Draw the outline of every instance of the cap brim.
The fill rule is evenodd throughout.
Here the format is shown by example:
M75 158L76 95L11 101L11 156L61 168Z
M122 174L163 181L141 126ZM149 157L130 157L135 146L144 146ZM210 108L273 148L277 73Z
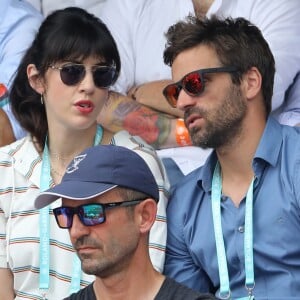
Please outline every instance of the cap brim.
M35 206L38 210L50 204L60 198L66 198L74 200L85 200L93 198L102 194L118 186L114 184L108 184L96 182L82 182L66 181L50 189L40 193L38 197L35 199Z

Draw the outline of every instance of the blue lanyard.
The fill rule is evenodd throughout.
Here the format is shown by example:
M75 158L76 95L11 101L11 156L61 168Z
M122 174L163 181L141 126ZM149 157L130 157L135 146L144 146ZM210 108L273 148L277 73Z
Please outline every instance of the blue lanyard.
M50 277L50 219L49 215L50 209L50 205L41 209L40 210L40 216L39 220L40 232L40 248L39 252L40 256L40 265L39 284L39 288L45 300L46 298L46 294L49 289ZM51 180L50 167L49 152L46 140L42 157L42 164L40 182L40 190L43 191L49 189ZM75 292L80 289L81 270L81 264L79 259L76 254L74 254L73 261L73 271L71 282L70 290L70 294ZM103 131L101 126L97 126L97 129L94 141L94 146L99 144L102 139Z
M220 283L219 295L220 299L232 299L231 296L227 263L225 248L222 230L221 217L221 205L220 205L222 189L222 183L220 167L219 163L217 163L214 172L212 182L212 205L213 221L216 244ZM254 276L253 251L253 186L254 180L252 180L248 190L246 198L245 221L244 249L245 259L245 286L248 293L248 297L236 298L236 300L254 300L254 297L252 293L255 285Z

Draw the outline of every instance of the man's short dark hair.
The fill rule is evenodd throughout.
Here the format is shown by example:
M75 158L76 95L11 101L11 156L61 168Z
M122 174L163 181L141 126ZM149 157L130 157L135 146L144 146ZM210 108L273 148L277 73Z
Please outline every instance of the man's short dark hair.
M267 116L271 111L271 100L273 92L273 88L275 69L275 63L274 58L270 49L260 30L254 25L244 18L231 18L221 19L215 16L201 20L190 15L185 21L180 21L169 28L166 34L167 40L166 48L164 52L164 63L171 66L178 54L188 49L201 45L206 45L215 50L221 63L224 66L235 66L239 71L231 74L232 81L236 84L240 83L244 73L254 67L258 69L262 77L262 90Z

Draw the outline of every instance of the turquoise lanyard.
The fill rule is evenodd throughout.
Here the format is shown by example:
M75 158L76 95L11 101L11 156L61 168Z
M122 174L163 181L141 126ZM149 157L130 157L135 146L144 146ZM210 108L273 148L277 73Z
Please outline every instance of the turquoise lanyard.
M50 277L50 219L49 215L50 209L50 205L41 209L40 210L40 216L39 220L40 232L40 248L39 252L40 256L40 267L39 284L39 288L45 300L46 298L46 294L49 289ZM51 177L50 172L50 167L49 152L47 144L47 141L46 141L42 157L42 164L40 182L40 190L43 191L49 189L49 185ZM72 280L71 278L70 294L75 292L80 289L81 272L81 264L79 259L76 254L74 254L73 261ZM98 126L97 125L97 129L94 141L94 146L99 144L101 142L103 133L102 127Z
M212 204L213 222L215 235L217 254L219 272L220 282L220 286L219 295L220 299L233 299L231 296L227 263L225 248L222 230L221 217L221 205L220 205L222 189L222 183L220 167L219 163L217 163L214 172L212 182ZM245 259L245 287L248 293L248 297L234 298L237 300L254 300L253 291L255 285L254 276L253 251L253 186L254 180L252 180L248 190L246 198L245 221L244 249Z

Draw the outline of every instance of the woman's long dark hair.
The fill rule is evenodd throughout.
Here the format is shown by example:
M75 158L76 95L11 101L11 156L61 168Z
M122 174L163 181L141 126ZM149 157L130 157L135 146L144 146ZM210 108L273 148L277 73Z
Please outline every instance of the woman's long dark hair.
M38 70L40 78L44 78L46 72L50 65L60 61L66 61L83 60L91 56L99 58L108 65L115 65L118 75L120 70L120 59L116 44L112 36L106 26L100 19L80 8L74 7L70 7L65 9L55 11L46 18L40 27L38 32L32 44L27 51L22 60L17 71L10 93L10 98L12 110L20 125L34 137L42 149L44 145L46 136L48 131L48 126L45 108L41 101L41 95L36 92L30 85L27 76L27 65L34 64Z

